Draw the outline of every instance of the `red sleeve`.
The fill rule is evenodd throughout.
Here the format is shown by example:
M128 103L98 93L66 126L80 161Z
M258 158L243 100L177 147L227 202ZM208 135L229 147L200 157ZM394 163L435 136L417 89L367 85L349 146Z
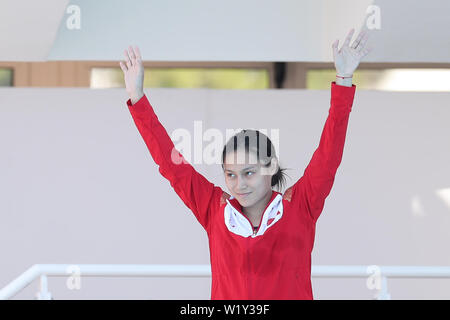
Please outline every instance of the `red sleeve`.
M304 204L314 222L317 220L322 211L326 199L330 192L334 182L336 172L341 162L350 112L352 107L356 86L349 87L337 85L334 80L331 84L331 102L328 116L321 135L320 142L302 176L292 187L292 199L298 202L298 205Z
M193 212L195 216L204 229L209 233L209 225L211 210L214 201L218 202L223 191L220 187L214 185L192 167L177 150L165 129L160 122L145 94L142 98L133 105L130 99L126 102L135 123L155 162L159 167L159 172L169 181L171 186L189 209Z

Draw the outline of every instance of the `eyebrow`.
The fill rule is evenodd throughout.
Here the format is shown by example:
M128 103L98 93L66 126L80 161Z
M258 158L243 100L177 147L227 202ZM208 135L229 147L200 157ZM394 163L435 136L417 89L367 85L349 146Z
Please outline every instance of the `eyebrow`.
M250 166L252 167L248 167L241 170L242 171L240 172L245 171L249 169L253 169L256 167L254 166ZM234 171L227 169L224 170L227 171L234 172Z

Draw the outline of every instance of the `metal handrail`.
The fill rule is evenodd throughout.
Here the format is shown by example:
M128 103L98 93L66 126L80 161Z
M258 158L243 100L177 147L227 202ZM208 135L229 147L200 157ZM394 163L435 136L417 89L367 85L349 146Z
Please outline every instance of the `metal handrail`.
M119 277L211 277L210 265L146 265L124 264L35 264L0 290L0 300L10 299L30 284L36 279L40 277L40 290L37 294L37 299L52 299L51 295L47 290L47 276L67 276L71 281L78 278L87 276L92 277L100 276ZM387 278L450 278L450 267L444 266L383 266L371 265L367 266L361 265L319 265L311 267L311 277L330 278L367 278L367 288L377 290L376 299L391 299L387 289Z

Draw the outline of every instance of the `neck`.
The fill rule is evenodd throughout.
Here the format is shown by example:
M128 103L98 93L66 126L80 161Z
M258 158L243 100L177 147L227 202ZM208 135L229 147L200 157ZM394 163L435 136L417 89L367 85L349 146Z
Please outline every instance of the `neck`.
M256 226L259 222L263 213L263 212L267 205L271 197L273 192L271 188L264 197L259 201L252 206L243 208L243 212L250 220Z

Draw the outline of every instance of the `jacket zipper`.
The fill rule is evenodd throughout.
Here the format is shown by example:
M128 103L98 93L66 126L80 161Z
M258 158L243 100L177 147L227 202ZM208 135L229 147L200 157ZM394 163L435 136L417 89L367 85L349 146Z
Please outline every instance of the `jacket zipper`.
M252 234L253 236L256 235L258 233L261 227L262 220L267 209L272 202L273 202L274 198L266 205L266 206L263 211L263 213L260 218L260 222L259 223L258 228L255 232L253 226L251 222L246 215L245 215L237 209L233 207L236 211L240 213L249 223L252 231L254 233ZM273 196L273 193L272 194Z
M250 280L251 282L251 278L250 269L251 271L250 264L250 260L249 248L250 246L249 241L252 239L246 238L243 240L245 241L247 254L246 253L247 259L247 265L248 269L246 273L247 275L247 299L249 300L251 296L250 289L251 291L251 285Z
M252 287L251 286L251 274L250 272L251 270L249 252L251 238L258 233L261 226L262 220L267 209L274 199L272 199L266 206L260 219L259 225L257 231L253 231L253 226L251 222L248 218L248 217L235 208L234 209L247 219L253 232L253 236L244 239L246 247L247 255L247 263L248 269L246 273L248 275L247 286L247 292L248 294L247 299L251 299L249 298L253 296L250 291Z

